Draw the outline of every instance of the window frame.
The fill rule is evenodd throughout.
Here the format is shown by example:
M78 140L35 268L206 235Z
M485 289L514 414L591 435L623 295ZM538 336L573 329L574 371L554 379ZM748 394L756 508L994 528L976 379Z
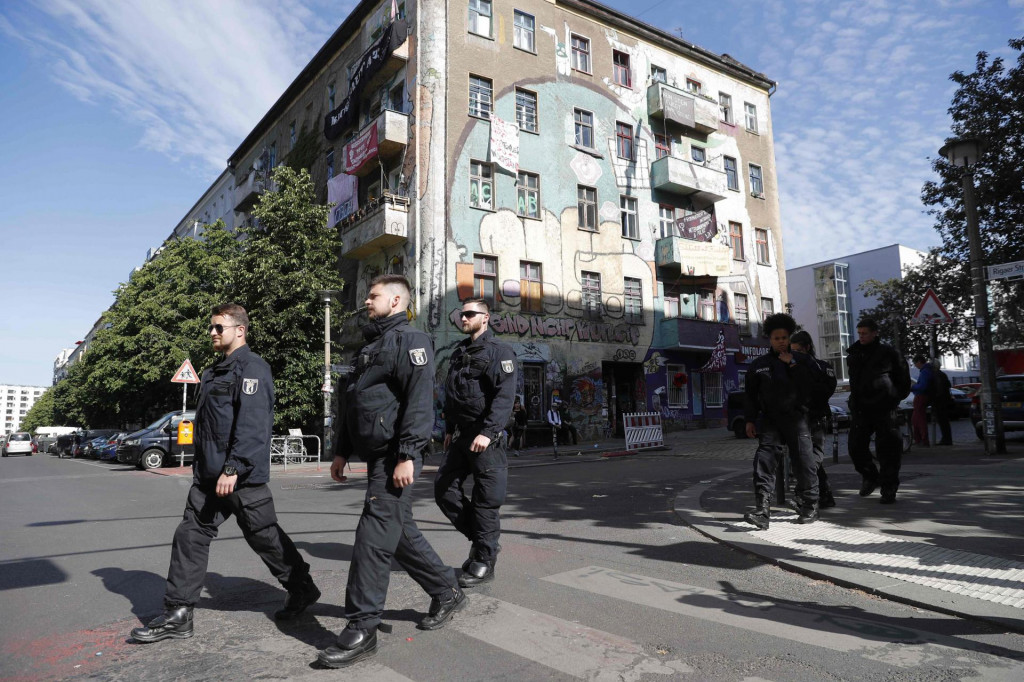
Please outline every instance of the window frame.
M494 190L494 177L493 164L489 162L481 161L474 159L470 159L469 172L469 207L487 211L495 211ZM475 182L478 186L478 198L482 199L484 193L482 188L489 185L490 191L490 206L480 205L473 204L473 187ZM487 169L487 174L474 174L474 163L480 170Z
M723 374L720 372L708 372L703 375L703 382L704 402L706 407L711 408L721 408L724 404L724 387Z
M675 225L676 221L675 216L676 207L665 204L658 204L659 226L660 238L672 237L677 236ZM666 232L666 218L669 218L668 223L668 229ZM664 211L670 211L669 217L665 215Z
M672 155L672 144L670 136L666 134L653 133L653 135L655 146L656 160Z
M596 131L595 118L593 112L578 107L574 107L574 139L576 145L585 149L596 150ZM589 130L591 145L588 145L580 141L580 137L579 133L581 129L585 130ZM577 114L589 117L589 124L582 122Z
M468 0L467 5L467 32L473 35L493 39L494 22L493 11L493 0ZM488 33L481 33L476 30L480 17L486 17ZM480 11L485 7L489 12L485 15ZM474 13L477 18L477 22L472 21ZM477 6L475 9L474 4Z
M705 148L691 143L690 154L692 163L703 166L707 163L707 153Z
M748 132L759 133L757 118L757 108L755 104L744 101L744 115L745 127Z
M685 91L690 94L695 95L702 95L703 83L695 78L686 77L685 82Z
M743 227L742 223L734 221L729 221L729 241L732 259L738 261L744 261L743 232Z
M332 82L327 86L328 106L328 110L333 111L336 107L335 103L336 99L336 83Z
M537 54L536 45L536 17L532 14L518 9L514 9L513 24L513 47L520 50L536 55ZM528 31L530 38L530 47L528 48L519 44L518 39L521 29L525 34L526 28L520 26L517 20L520 16L524 17L528 17L531 22L531 26Z
M578 184L577 191L578 229L590 232L599 232L598 207L598 193L596 187ZM586 214L592 215L593 221L593 228L581 223L580 218ZM580 197L581 191L594 193L592 202L586 197Z
M541 263L533 261L520 260L520 312L543 313L543 267ZM531 285L536 287L536 295L530 292ZM536 279L532 275L531 268L536 268Z
M493 310L497 301L497 287L498 257L486 254L473 253L473 296L487 301L489 307ZM484 289L487 282L491 284L491 295L487 294ZM493 270L489 272L484 266L491 263Z
M469 76L469 93L468 116L490 121L494 108L494 95L493 80L485 77L470 73ZM476 104L478 110L474 114L474 104ZM482 83L487 85L486 90L482 89ZM486 106L486 112L482 111L481 106ZM480 81L481 84L474 84L474 80ZM488 101L483 101L485 94ZM475 86L476 92L473 91Z
M768 240L768 230L764 228L755 228L755 251L758 265L770 265L770 256Z
M616 154L618 158L629 161L635 161L636 149L634 129L632 125L617 120L615 124L616 146ZM624 150L629 156L623 155ZM628 135L623 134L628 130ZM628 144L628 149L623 148Z
M329 148L325 154L325 160L327 179L329 180L333 178L335 174L334 161L334 148Z
M613 82L616 84L626 88L632 89L632 73L630 56L628 52L613 49Z
M517 195L516 214L520 217L537 220L542 219L542 213L540 195L540 174L520 169L517 173L516 185ZM520 199L525 200L527 207L531 195L535 198L536 215L520 212ZM528 184L531 179L535 180L535 186L525 185L521 184L523 179L527 180Z
M737 192L741 191L740 183L738 177L738 159L730 156L723 156L723 166L727 180L727 188ZM731 174L730 171L730 161L732 165Z
M639 233L638 198L620 193L620 223L622 230L622 237L627 239L636 240L640 239ZM627 225L631 222L631 228Z
M643 306L642 279L633 277L624 277L623 282L623 304L624 318L627 323L642 324L644 319Z
M761 307L762 320L775 312L774 299L767 297L761 297L760 301Z
M516 121L520 130L526 132L534 134L539 134L539 98L537 92L522 88L516 86L514 90L515 96L515 105ZM533 128L524 127L523 121L520 117L520 94L528 97L532 97L533 111ZM526 111L525 104L522 111Z
M667 69L652 63L650 66L650 72L649 72L652 84L659 82L667 85ZM663 76L660 78L657 76L659 75Z
M764 198L764 192L763 171L761 166L757 164L748 163L748 179L750 186L751 195L757 198ZM756 169L756 189L755 186L755 174L754 169Z
M592 76L592 42L588 37L575 33L570 32L570 64L572 70L587 74ZM580 68L583 66L582 61L586 61L585 68ZM580 41L580 47L577 47L576 40Z
M749 335L750 331L749 298L747 294L739 293L733 293L733 317L741 335Z
M580 280L581 292L581 304L583 308L583 314L586 319L600 319L602 307L602 290L601 275L597 272L581 270Z
M730 125L734 125L734 120L732 98L731 94L719 91L719 106L722 121Z
M674 387L674 374L681 373L688 376L685 365L681 364L665 364L666 376L666 395L667 407L672 408L688 408L689 404L687 387L689 386L689 381L680 387ZM673 403L673 391L677 392L682 399Z

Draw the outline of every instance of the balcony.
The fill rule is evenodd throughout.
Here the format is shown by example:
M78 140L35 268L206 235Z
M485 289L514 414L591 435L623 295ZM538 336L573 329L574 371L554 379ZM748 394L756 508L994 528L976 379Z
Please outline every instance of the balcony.
M400 155L406 148L409 138L409 128L408 115L397 111L385 110L363 128L353 141L344 147L343 157L346 167L345 172L362 177L379 171L379 164L373 161L378 158L382 163ZM377 150L357 151L361 136L375 123L377 127ZM347 169L351 159L358 162L358 166L351 170Z
M353 259L363 259L381 250L405 241L408 236L408 222L409 198L385 192L380 199L371 200L367 205L341 221L342 257Z
M691 197L700 201L715 202L727 197L727 180L725 172L671 156L666 156L654 161L651 166L651 188Z
M731 250L727 245L716 242L703 242L676 236L657 239L656 246L655 261L659 271L659 278L675 279L681 276L698 277L717 277L728 276L731 271Z
M247 212L251 210L260 194L266 191L272 191L276 189L273 182L268 178L269 172L255 170L251 170L244 180L236 186L234 192L235 204L234 211L239 212Z
M648 112L651 117L660 118L682 125L703 134L707 134L717 131L720 111L718 104L661 82L654 82L648 89L647 94Z
M712 351L717 344L719 330L723 332L725 337L725 351L735 353L741 349L740 338L740 330L736 324L728 322L710 321L692 318L670 318L661 321L662 342L664 347L674 347L688 350L708 352Z

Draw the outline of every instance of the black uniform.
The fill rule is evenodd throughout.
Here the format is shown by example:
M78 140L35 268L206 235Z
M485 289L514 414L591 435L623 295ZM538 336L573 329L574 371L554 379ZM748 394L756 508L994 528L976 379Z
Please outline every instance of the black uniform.
M451 357L445 390L446 431L452 438L445 460L438 471L434 483L435 499L440 508L458 530L472 542L471 559L493 565L497 555L500 532L500 508L505 499L507 484L507 453L498 436L510 419L515 397L515 354L510 346L497 340L488 328L475 339L468 337L457 346ZM487 436L492 442L483 452L475 453L469 449L472 443L479 434ZM471 473L474 478L472 498L468 500L463 490L464 481Z
M827 498L830 503L834 503L833 497L825 468L823 464L824 456L825 421L831 419L831 408L828 399L834 394L837 383L836 375L832 367L828 362L811 356L811 360L816 364L823 378L815 382L809 406L809 425L811 433L813 452L816 465L819 490L819 498L824 502Z
M901 462L901 445L896 412L899 403L910 391L910 378L907 364L894 349L876 340L868 344L855 343L847 350L851 393L849 400L851 415L851 429L849 439L849 453L856 469L863 476L866 490L874 485L881 485L883 496L894 496L899 486L899 473ZM878 467L874 464L869 446L872 434L875 435Z
M457 584L454 570L443 564L415 524L412 509L412 485L398 489L393 482L394 469L399 461L413 460L416 477L420 474L433 423L434 355L431 339L423 332L410 326L404 311L366 325L362 330L368 342L357 357L355 372L344 388L343 408L339 423L336 455L349 459L354 455L367 461L368 485L362 514L358 523L346 591L345 615L350 629L373 631L380 624L390 577L392 556L428 594L441 600L450 599Z
M268 485L274 397L273 380L269 365L244 344L205 370L202 376L196 411L193 484L189 492L183 519L174 534L165 603L168 608L194 605L198 601L208 564L210 543L218 536L218 527L233 514L249 546L257 553L273 574L290 592L299 590L309 581L309 566L302 558L289 537L278 525L272 496ZM218 497L214 489L225 466L234 466L238 475L235 491L226 497Z
M815 462L808 421L809 403L821 373L811 357L801 353L792 352L793 360L788 366L773 349L751 363L746 375L745 394L745 418L747 423L757 423L760 416L759 443L754 460L753 482L755 494L759 501L772 499L775 487L776 455L781 446L788 448L792 469L796 477L796 496L802 505L809 508L817 506L819 493Z

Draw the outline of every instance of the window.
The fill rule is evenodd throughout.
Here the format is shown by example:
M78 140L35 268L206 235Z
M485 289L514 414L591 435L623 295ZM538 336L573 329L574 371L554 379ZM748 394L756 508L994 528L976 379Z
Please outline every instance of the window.
M741 334L749 334L749 328L748 299L746 295L738 293L734 295L734 307L735 319Z
M589 74L591 70L590 40L581 36L575 34L571 34L571 47L572 51L571 60L572 68Z
M336 89L335 83L328 84L328 109L332 111L335 107Z
M724 400L723 375L721 372L709 372L703 374L704 386L704 402L707 407L722 407Z
M686 78L686 90L693 94L700 94L702 90L702 86L701 82L691 78Z
M738 170L736 158L724 156L724 167L727 179L727 185L730 190L739 191Z
M389 101L388 105L390 110L402 113L404 113L405 96L404 89L404 82L400 82L389 92Z
M492 4L491 0L469 0L468 10L469 28L469 32L486 37L491 37L492 9Z
M768 230L764 229L755 229L755 244L757 260L758 264L769 264Z
M667 135L665 135L654 133L656 160L671 155L671 144Z
M617 50L613 50L613 68L614 82L619 85L629 88L631 87L631 79L630 58L628 54Z
M691 145L691 157L694 163L701 165L705 164L706 157L706 153L704 148L695 145Z
M663 238L676 235L675 224L675 208L671 206L659 205L659 215L660 237Z
M597 192L596 188L578 185L578 228L586 230L597 231Z
M621 216L622 236L626 238L635 239L639 239L638 227L637 204L637 199L623 195L621 195L620 200Z
M542 291L541 264L527 261L520 261L521 312L542 312Z
M575 140L575 144L590 149L594 149L594 122L593 113L579 109L574 109Z
M277 163L277 159L276 142L270 145L268 159L269 157L269 169L272 170L276 167Z
M687 407L688 403L687 381L685 381L687 375L684 365L666 365L667 381L667 393L668 407L673 408L680 408Z
M651 80L654 82L667 83L667 71L662 67L652 64L650 68Z
M727 123L731 124L734 122L733 117L732 100L731 95L721 92L719 92L719 100L721 116L721 120Z
M757 119L757 113L756 106L750 103L744 102L745 114L745 124L747 130L754 133L758 132Z
M751 194L756 197L763 198L764 192L762 177L762 171L761 167L753 164L749 164L749 175Z
M479 161L470 161L470 207L493 210L493 180L491 164Z
M641 323L643 319L641 279L626 277L624 280L624 308L625 318L627 322Z
M714 291L705 289L700 291L700 318L706 321L716 321L716 315L715 296Z
M616 122L616 131L617 153L619 158L630 160L634 159L634 150L633 129L631 125L619 122Z
M327 180L333 178L334 174L334 149L329 149L326 154Z
M523 362L522 366L523 372L523 392L524 406L527 412L528 421L544 421L546 412L545 401L545 384L546 364Z
M740 223L729 221L729 228L730 243L732 250L732 257L736 260L744 260L742 226Z
M534 133L538 133L538 103L536 93L516 88L516 119L520 129L526 131Z
M523 171L520 171L517 176L517 213L519 216L537 219L540 219L539 208L539 175Z
M494 309L497 274L497 258L483 255L474 255L474 291L473 296L484 299L490 308Z
M601 286L600 273L581 271L581 282L582 300L585 316L589 319L595 319L600 318L601 312Z
M681 311L679 295L666 293L664 297L664 319L673 319L681 316Z
M514 47L531 52L535 52L535 17L515 9L514 14Z
M775 313L774 306L774 300L771 298L761 298L761 305L762 319L766 318L771 315Z
M469 102L469 115L487 119L489 119L492 107L492 101L493 91L492 80L470 75Z
M296 126L294 121L292 121L289 126L289 149L293 149L295 145L296 139Z

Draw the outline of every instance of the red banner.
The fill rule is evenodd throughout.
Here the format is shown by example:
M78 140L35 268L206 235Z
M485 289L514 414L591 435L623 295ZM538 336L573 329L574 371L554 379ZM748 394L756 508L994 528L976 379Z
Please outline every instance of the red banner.
M378 152L378 136L377 125L376 121L344 147L343 153L344 163L344 172L350 174L358 170L368 161L376 157Z

